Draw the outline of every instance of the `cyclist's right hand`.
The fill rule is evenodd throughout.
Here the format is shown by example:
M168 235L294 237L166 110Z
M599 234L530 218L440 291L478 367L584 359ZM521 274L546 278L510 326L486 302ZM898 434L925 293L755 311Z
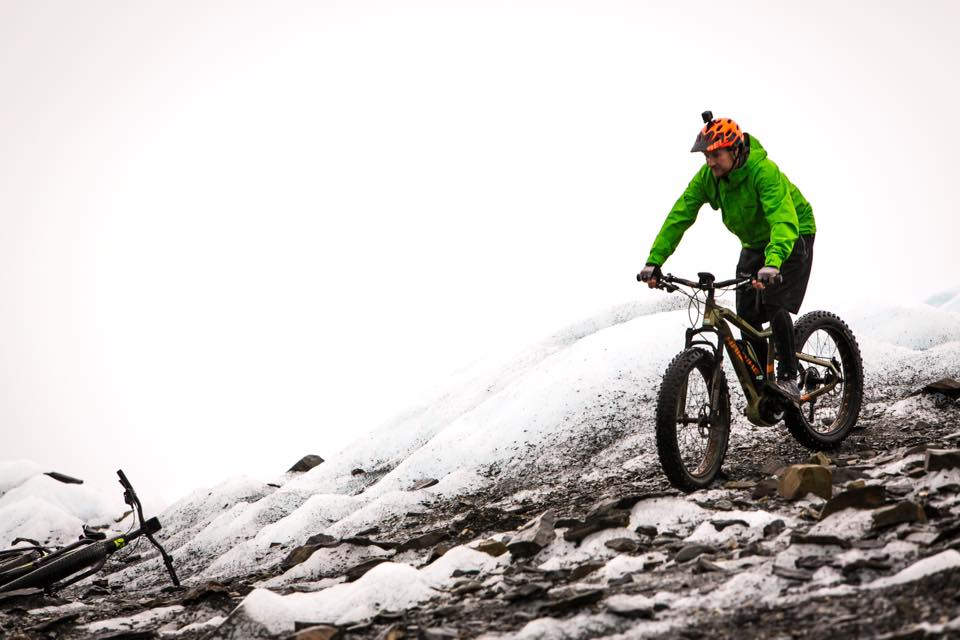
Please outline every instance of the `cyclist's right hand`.
M649 288L656 288L659 280L661 278L662 274L660 267L661 266L648 263L640 273L640 280L647 283Z

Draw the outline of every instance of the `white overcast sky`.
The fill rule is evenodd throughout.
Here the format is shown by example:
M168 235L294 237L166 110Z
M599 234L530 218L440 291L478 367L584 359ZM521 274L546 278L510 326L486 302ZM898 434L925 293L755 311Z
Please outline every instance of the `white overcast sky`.
M810 298L846 296L915 299L959 283L956 156L960 143L958 84L960 4L953 2L289 2L60 2L0 0L0 418L2 459L28 457L54 469L106 483L121 465L141 488L166 500L237 473L280 473L306 452L329 456L358 434L390 417L455 370L502 344L523 344L582 314L635 297L665 295L639 288L634 278L666 213L703 160L689 152L704 108L740 121L811 202L819 229ZM731 277L740 245L707 206L666 269Z

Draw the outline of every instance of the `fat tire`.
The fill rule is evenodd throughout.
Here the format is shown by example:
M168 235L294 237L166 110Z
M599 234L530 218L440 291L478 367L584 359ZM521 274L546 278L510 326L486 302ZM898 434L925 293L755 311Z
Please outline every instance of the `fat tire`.
M843 368L844 380L844 389L836 428L828 433L821 433L812 428L803 411L792 407L785 411L784 422L795 439L804 446L813 450L830 450L840 446L858 420L863 400L863 370L862 359L858 343L851 329L838 315L827 311L812 311L803 315L794 325L797 349L802 352L806 341L816 330L825 330L836 344Z
M33 587L47 588L59 581L97 563L111 553L113 549L113 540L105 540L81 547L49 562L28 573L0 586L0 592Z
M656 442L661 465L670 483L682 491L689 492L708 487L720 470L727 450L730 428L730 402L729 391L723 370L719 371L719 429L715 429L708 447L712 448L710 465L702 475L692 475L684 465L677 440L677 429L676 416L679 397L685 388L684 384L690 374L703 375L708 390L712 391L710 385L714 364L714 355L702 348L692 347L678 354L667 367L658 395L656 413Z

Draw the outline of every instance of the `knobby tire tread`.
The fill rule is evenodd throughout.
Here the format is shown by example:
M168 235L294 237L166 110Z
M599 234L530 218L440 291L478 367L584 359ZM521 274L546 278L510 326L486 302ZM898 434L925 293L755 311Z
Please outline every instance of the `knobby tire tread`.
M793 409L785 412L784 421L793 437L804 446L812 450L829 450L838 448L857 422L863 401L863 367L861 354L857 340L849 326L837 315L828 311L812 311L803 315L794 325L796 343L799 351L803 352L803 346L808 338L818 329L827 330L832 339L836 342L839 356L843 365L845 391L842 406L842 417L840 427L828 434L821 434L811 428L802 412ZM849 398L845 397L847 388L851 391Z
M6 584L0 586L0 591L7 591L32 587L38 587L45 588L98 562L109 554L110 549L107 545L112 543L111 539L89 544L52 561Z
M686 492L704 488L711 483L720 469L728 447L730 424L730 397L725 375L721 369L719 376L721 420L725 420L720 445L708 474L702 477L695 477L686 470L677 441L676 408L680 393L688 376L700 370L708 382L713 369L714 355L701 348L691 347L674 357L667 367L658 395L656 414L656 442L661 465L665 474L672 485Z

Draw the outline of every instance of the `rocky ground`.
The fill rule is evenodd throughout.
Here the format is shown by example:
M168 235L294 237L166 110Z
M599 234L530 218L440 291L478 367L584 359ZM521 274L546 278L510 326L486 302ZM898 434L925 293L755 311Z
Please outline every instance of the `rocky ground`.
M105 574L52 596L39 593L0 598L0 636L7 638L187 638L285 638L292 632L276 632L240 603L258 586L280 593L311 592L360 579L383 562L429 567L463 544L491 559L479 568L455 569L441 588L416 605L394 611L384 608L349 624L331 625L330 620L298 619L297 638L543 638L632 637L713 638L960 637L960 400L946 393L930 393L910 398L874 398L864 408L858 427L838 450L817 455L796 444L782 428L761 430L738 421L721 478L712 489L683 496L665 482L648 439L631 434L629 406L610 411L568 451L567 464L545 463L536 451L518 451L509 475L489 468L489 485L479 492L433 502L345 538L318 534L284 551L284 561L268 570L218 581L189 579L181 589L163 584L164 576L133 589ZM323 555L343 559L320 572L305 569ZM149 555L141 548L114 572Z

